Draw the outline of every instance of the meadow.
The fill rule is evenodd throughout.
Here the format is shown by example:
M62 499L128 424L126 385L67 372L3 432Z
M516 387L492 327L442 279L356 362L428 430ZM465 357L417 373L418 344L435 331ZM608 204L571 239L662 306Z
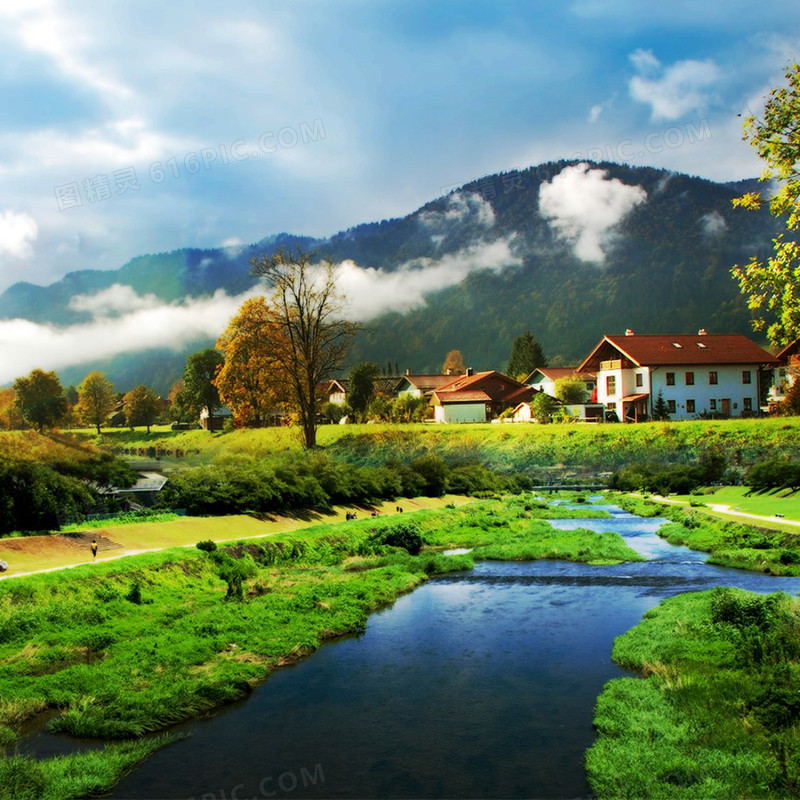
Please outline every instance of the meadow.
M561 558L594 564L641 559L615 534L598 535L586 530L558 533L542 519L547 516L603 516L600 511L557 509L527 494L503 500L487 500L458 507L404 514L391 519L368 518L235 543L218 548L204 543L206 551L174 549L0 583L0 743L9 755L0 760L0 797L72 798L105 790L150 749L169 742L142 738L244 696L275 669L313 652L326 639L363 629L368 615L436 573L470 568L476 558ZM49 728L77 736L134 742L122 750L112 744L99 752L71 755L68 763L58 759L35 760L12 754L23 723L32 724L54 712ZM440 551L454 547L475 548L468 555L446 556Z
M718 588L710 591L678 595L646 613L641 623L615 640L612 658L623 667L639 672L641 677L616 679L607 684L597 703L594 722L600 737L587 753L587 772L594 794L600 798L692 798L698 800L741 798L786 798L800 793L800 701L797 690L800 673L800 602L782 593L764 597L739 590Z

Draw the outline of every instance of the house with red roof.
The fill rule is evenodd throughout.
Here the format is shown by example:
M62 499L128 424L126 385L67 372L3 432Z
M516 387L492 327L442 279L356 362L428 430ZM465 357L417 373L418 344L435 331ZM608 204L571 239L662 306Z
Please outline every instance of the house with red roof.
M518 403L530 400L534 393L533 388L497 371L474 372L469 368L466 373L433 391L431 397L431 404L434 408L434 419L438 422L456 423L485 422L508 408L514 408Z
M758 412L763 370L773 368L777 362L772 355L742 334L708 334L703 328L695 335L642 335L628 329L624 335L606 335L576 370L580 372L594 372L597 376L597 402L604 405L607 419L635 421L651 418L659 392L665 401L671 420L691 419L703 413L727 416L747 416Z
M538 367L526 377L523 382L531 386L537 391L543 391L552 397L556 398L555 386L557 381L564 378L572 378L577 377L583 381L587 390L587 398L591 395L596 385L596 376L592 373L584 373L578 372L578 367Z
M402 395L410 395L416 397L430 396L432 392L441 387L452 382L457 377L461 377L451 374L412 374L408 370L397 382L394 388L394 395L398 397Z
M800 339L797 339L775 354L775 359L777 363L773 371L773 382L767 397L768 410L773 411L784 402L786 392L800 377Z

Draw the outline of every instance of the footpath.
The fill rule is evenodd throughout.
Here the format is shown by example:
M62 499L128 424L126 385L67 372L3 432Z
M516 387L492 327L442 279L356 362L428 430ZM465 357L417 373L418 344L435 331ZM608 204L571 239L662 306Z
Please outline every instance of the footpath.
M705 503L703 507L693 507L697 510L702 511L704 507L716 513L753 520L790 526L800 528L800 521L786 519L780 514L767 516L763 515L758 515L741 511L727 504L711 503ZM693 508L688 502L681 500L676 500L658 495L652 495L651 499L662 503L683 506L687 508Z

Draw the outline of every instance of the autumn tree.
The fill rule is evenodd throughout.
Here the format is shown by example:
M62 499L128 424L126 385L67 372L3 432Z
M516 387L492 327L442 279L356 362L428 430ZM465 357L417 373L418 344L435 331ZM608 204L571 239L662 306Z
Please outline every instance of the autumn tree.
M277 345L274 339L282 333L264 297L247 299L217 342L217 348L224 354L224 363L218 372L214 382L218 390L221 401L230 408L237 426L260 427L268 423L270 416L288 402L290 382L276 356Z
M0 389L0 430L15 430L22 429L25 425L25 420L16 404L16 392L11 388L6 389Z
M448 352L442 367L442 372L445 374L460 375L466 372L465 362L462 354L460 350L455 349Z
M215 383L217 373L224 363L223 357L215 348L208 348L188 356L183 376L184 390L184 399L197 415L205 408L208 410L209 430L212 430L212 420L214 412L221 406L221 402L218 389Z
M744 137L756 150L766 164L760 180L779 186L769 201L770 212L777 218L785 218L787 230L793 238L786 240L782 234L774 239L773 254L764 262L754 256L747 265L734 267L732 271L753 315L754 330L765 330L772 344L784 345L800 337L800 247L793 232L800 230L800 65L794 63L785 72L788 85L771 90L766 102L763 119L750 116L744 120ZM734 200L734 205L749 209L759 209L765 200L761 192L751 192Z
M168 394L167 400L169 405L168 414L168 418L173 421L179 423L189 423L193 421L197 421L198 414L196 410L193 406L185 390L183 380L179 379L173 383Z
M525 332L514 340L507 370L509 376L521 380L531 373L535 368L547 366L547 360L540 344L529 331Z
M159 396L147 386L139 385L125 395L123 399L127 423L132 429L137 426L145 426L149 435L150 427L157 420L160 410L161 402Z
M273 292L267 303L272 319L270 340L280 379L287 381L292 405L301 427L305 448L316 448L317 417L319 404L318 387L342 367L350 341L358 326L343 319L342 299L337 290L333 263L328 261L313 265L311 256L298 249L295 253L282 250L270 256L263 255L251 261L252 273L262 278Z
M85 424L94 425L98 434L101 434L101 426L107 419L116 406L116 396L113 384L106 378L104 374L94 370L86 376L78 388L78 399L76 409L80 420Z
M21 377L16 380L13 387L16 395L16 405L19 411L26 420L37 427L40 432L46 427L53 427L63 419L67 411L67 403L60 380L55 372L45 372L40 369L35 369L26 377Z
M380 368L376 363L364 362L354 366L349 373L348 393L347 394L348 404L358 419L363 420L370 404L375 397L375 381L380 375Z

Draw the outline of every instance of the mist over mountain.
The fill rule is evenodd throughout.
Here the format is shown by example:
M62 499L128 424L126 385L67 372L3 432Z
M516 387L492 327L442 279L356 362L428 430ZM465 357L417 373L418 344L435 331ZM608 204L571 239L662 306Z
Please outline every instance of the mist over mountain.
M296 245L337 262L337 278L347 297L347 314L365 325L351 353L351 363L368 359L418 371L438 371L447 352L457 347L475 369L505 368L513 339L529 328L554 363L577 363L604 333L620 332L629 327L643 333L690 332L702 327L711 332L751 333L747 308L729 271L733 265L768 253L781 226L766 211L750 212L732 208L731 200L754 186L750 180L724 184L652 168L564 161L491 176L463 185L403 218L362 224L323 240L282 233L250 245L180 251L136 257L118 270L73 272L47 287L18 282L0 296L0 341L10 358L0 379L5 383L37 366L58 370L64 384L77 383L91 369L103 369L121 391L145 382L163 393L181 373L187 354L212 343L243 299L260 291L249 271L251 257Z

